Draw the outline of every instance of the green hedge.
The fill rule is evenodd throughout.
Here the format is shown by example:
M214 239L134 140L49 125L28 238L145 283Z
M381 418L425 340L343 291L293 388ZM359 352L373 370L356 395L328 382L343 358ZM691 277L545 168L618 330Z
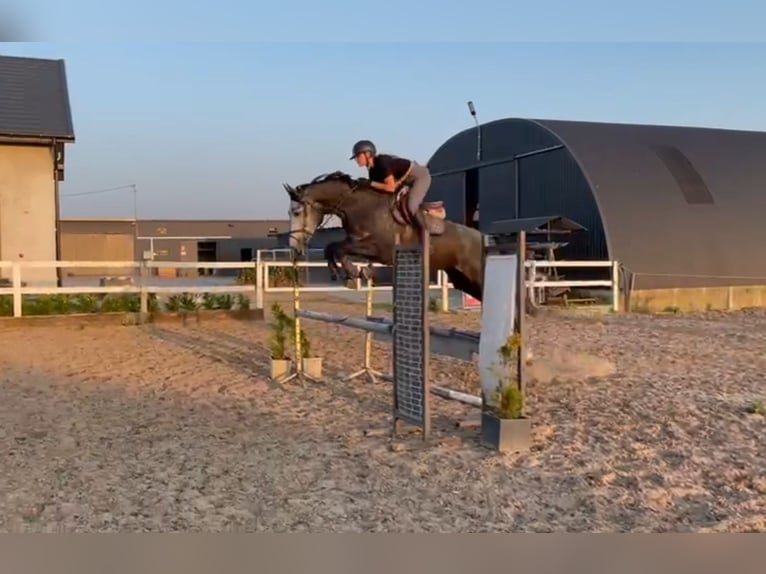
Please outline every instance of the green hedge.
M24 295L22 302L22 315L59 315L89 313L102 313L117 312L136 313L140 311L140 294L109 294L105 295L83 294L56 294L54 295ZM183 292L181 295L170 295L164 305L160 304L156 294L149 294L149 312L170 312L225 309L250 309L250 299L242 294L234 296L230 294L216 294L206 293L201 296ZM13 299L11 295L1 295L0 300L0 316L13 316Z

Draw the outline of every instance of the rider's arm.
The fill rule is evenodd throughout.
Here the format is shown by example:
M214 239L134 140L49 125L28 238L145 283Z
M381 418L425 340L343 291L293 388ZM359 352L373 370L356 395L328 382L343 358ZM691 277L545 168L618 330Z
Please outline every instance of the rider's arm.
M396 191L396 183L395 179L393 175L389 174L385 178L383 182L372 181L371 184L372 187L381 191L392 193Z
M379 169L386 174L382 182L372 181L371 186L377 190L392 193L396 191L397 187L397 183L395 180L391 167L388 162L386 157L378 156L377 161L378 161Z

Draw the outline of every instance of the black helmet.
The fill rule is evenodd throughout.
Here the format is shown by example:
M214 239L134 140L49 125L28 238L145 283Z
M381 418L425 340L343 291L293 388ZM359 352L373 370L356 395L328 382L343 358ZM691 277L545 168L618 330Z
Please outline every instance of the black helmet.
M354 144L352 152L350 159L354 159L359 153L365 152L369 152L376 156L376 148L373 142L369 140L360 140Z

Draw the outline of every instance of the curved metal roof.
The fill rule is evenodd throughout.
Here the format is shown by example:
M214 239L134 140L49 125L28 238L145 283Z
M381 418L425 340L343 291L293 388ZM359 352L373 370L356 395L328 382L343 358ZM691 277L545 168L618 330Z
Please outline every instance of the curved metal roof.
M659 286L663 275L687 275L666 282L673 285L718 283L713 277L741 278L720 282L724 284L755 282L744 278L762 277L766 285L766 259L759 254L766 242L766 226L762 215L766 213L766 133L705 128L536 120L538 124L555 134L579 163L590 184L601 213L611 257L619 260L643 282Z
M766 212L766 133L706 128L546 120L503 119L482 125L496 136L504 130L521 129L539 132L539 128L563 144L578 163L593 192L604 226L610 255L637 276L636 288L647 287L698 285L766 284L766 258L760 254L766 243L766 226L762 217ZM444 144L443 149L455 138L463 140L474 128L456 135Z

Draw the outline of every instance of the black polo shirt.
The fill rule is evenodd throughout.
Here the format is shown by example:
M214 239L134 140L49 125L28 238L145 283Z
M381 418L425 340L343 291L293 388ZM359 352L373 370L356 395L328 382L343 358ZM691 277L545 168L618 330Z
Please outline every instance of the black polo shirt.
M382 183L389 175L393 175L394 179L398 181L406 174L410 167L411 161L403 158L386 154L375 155L374 166L368 169L368 176L370 180Z

